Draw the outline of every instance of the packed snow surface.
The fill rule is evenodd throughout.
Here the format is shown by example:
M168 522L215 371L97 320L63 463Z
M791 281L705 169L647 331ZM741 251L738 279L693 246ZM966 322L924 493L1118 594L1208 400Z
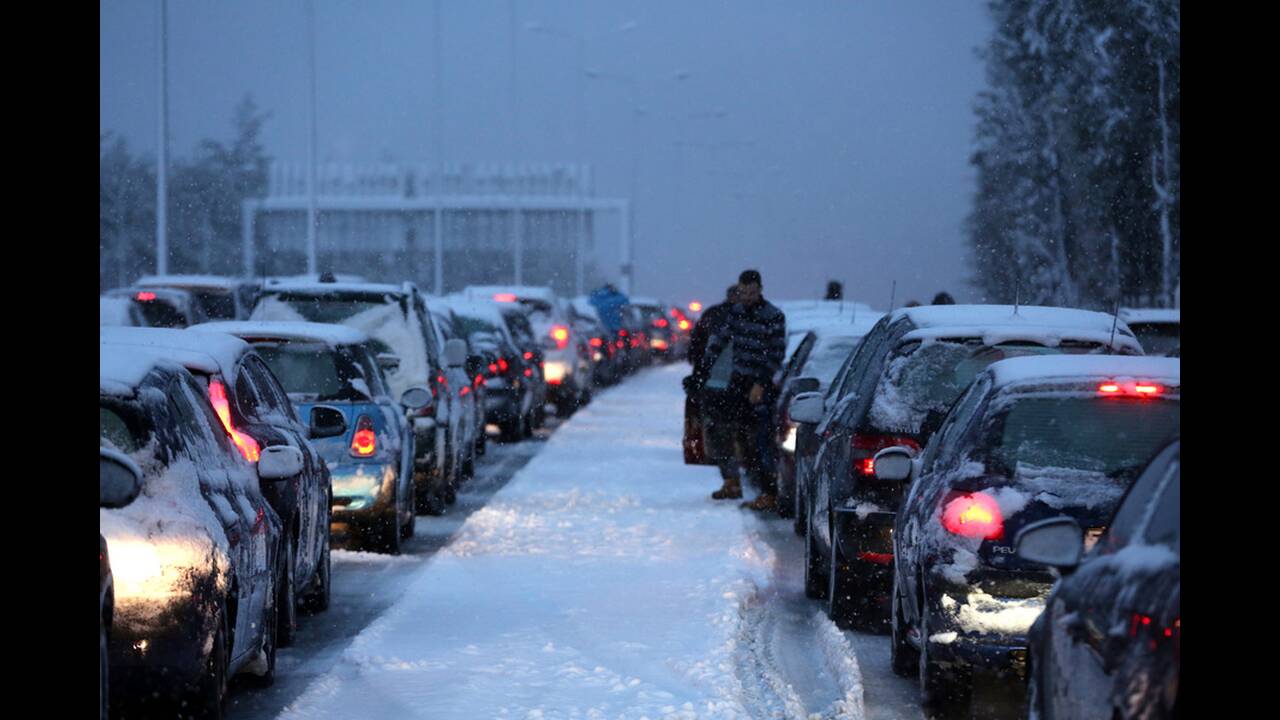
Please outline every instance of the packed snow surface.
M772 700L762 713L761 697L791 698L780 678L742 671L757 642L752 628L777 559L750 513L708 498L719 481L714 467L683 465L680 442L683 402L679 379L687 370L678 366L647 372L602 395L557 430L544 449L480 510L470 516L452 542L421 567L402 598L354 639L334 669L319 678L279 716L285 718L700 718L807 717L793 702ZM862 717L862 680L847 644L832 627L832 637L816 637L843 692L823 716Z

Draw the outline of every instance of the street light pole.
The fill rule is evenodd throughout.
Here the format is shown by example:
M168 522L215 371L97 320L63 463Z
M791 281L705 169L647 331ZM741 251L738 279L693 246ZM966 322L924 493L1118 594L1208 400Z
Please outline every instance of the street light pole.
M317 204L316 200L317 184L316 78L315 55L315 19L314 0L307 0L306 7L308 26L308 49L309 93L308 116L309 135L308 142L308 169L307 188L308 202L307 225L307 273L312 276L318 273L316 228L317 222Z
M432 192L436 199L433 215L434 273L434 286L436 295L444 295L443 284L443 178L444 174L441 123L442 119L441 58L441 29L440 0L434 0L433 43L433 63L434 97L433 140L436 171L436 181Z
M158 0L158 25L159 29L158 56L159 95L158 110L158 135L156 201L156 272L160 275L167 275L167 193L168 117L167 70L167 0Z
M519 142L517 73L518 60L517 62L516 6L514 0L509 0L510 38L510 110L512 129L512 159L518 173ZM523 286L523 217L521 209L513 199L512 207L513 219L513 240L514 284Z

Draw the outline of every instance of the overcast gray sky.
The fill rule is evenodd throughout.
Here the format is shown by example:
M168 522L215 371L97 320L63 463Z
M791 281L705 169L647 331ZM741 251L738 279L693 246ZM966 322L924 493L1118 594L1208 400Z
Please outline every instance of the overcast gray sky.
M446 162L591 162L599 196L629 196L633 158L637 169L636 293L680 300L713 298L748 265L761 269L767 297L816 297L830 278L845 280L847 296L885 308L895 278L898 303L948 289L961 301L977 298L968 287L962 224L975 186L968 162L974 130L973 99L983 85L982 65L974 54L992 28L980 2L693 0L442 1L442 98L432 97L433 2L317 0L318 148L322 160L432 162L432 123L440 121ZM169 5L171 154L188 155L200 138L229 136L232 107L248 91L272 116L264 132L267 151L277 159L306 160L306 56L304 3L300 0L203 2L172 0ZM156 144L156 0L100 1L100 126L124 135L134 149L153 155ZM585 80L584 138L577 138L577 46L567 37L529 31L530 22L585 38L586 66L604 76Z

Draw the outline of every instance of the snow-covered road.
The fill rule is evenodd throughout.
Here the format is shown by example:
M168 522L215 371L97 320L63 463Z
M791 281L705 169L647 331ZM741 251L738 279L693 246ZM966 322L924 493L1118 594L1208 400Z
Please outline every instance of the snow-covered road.
M761 533L764 524L751 514L707 497L719 482L713 467L683 465L680 447L682 367L651 370L602 395L558 429L538 454L482 508L472 513L450 543L414 569L399 600L355 637L329 671L319 676L281 713L280 718L655 718L864 717L861 675L848 639L816 611L777 612L777 554Z

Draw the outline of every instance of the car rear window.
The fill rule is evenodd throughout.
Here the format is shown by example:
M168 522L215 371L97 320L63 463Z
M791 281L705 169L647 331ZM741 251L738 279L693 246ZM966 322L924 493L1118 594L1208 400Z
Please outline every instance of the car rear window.
M322 344L302 343L256 345L256 350L283 386L292 400L300 402L347 401L368 401L373 392L360 367L342 352Z
M856 348L861 339L860 337L837 336L837 337L818 338L816 346L810 353L799 376L817 378L820 383L820 390L824 392L845 360Z
M1180 324L1174 323L1131 323L1130 327L1148 355L1167 355L1177 349L1180 343Z
M1180 423L1180 402L1175 399L1088 397L1026 397L1013 401L997 420L996 426L1001 428L990 450L995 461L1016 475L1035 475L1046 469L1062 469L1094 473L1131 480L1178 431Z
M980 371L998 360L1023 356L1090 352L1091 346L1050 347L1028 344L986 346L975 340L971 342L939 341L927 344L915 343L899 348L898 354L890 359L881 375L870 412L870 418L874 426L881 429L917 433L930 410L947 410Z
M184 314L172 305L164 300L157 299L149 301L136 301L135 305L138 309L146 326L164 328L184 328L188 326L188 321Z
M211 320L237 320L236 312L235 297L230 291L220 290L203 289L190 291L195 301L200 307L206 317Z
M299 315L302 320L319 323L340 324L352 317L375 308L379 308L398 302L393 296L364 293L358 294L310 294L274 293L265 296L253 314L253 319L299 319L279 317L279 307L270 307L274 303L282 304Z

